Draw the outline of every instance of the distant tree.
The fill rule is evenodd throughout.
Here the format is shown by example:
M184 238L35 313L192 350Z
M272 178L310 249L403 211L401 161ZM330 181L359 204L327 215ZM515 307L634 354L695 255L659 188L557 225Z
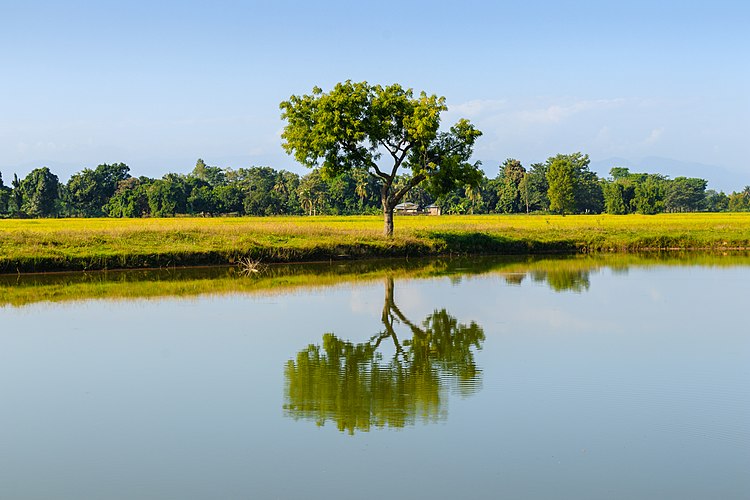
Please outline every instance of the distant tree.
M550 181L550 172L553 164L557 163L553 175L557 180L556 187L549 182L548 194L550 201L550 210L571 213L600 213L604 208L604 201L601 184L596 174L590 171L589 166L590 161L588 155L577 152L570 154L559 154L547 159L547 180ZM565 188L563 193L568 203L562 211L558 208L552 208L553 195L556 199L556 203L560 203L561 188ZM564 178L559 177L560 169L564 166L566 174ZM572 195L568 191L572 189ZM559 183L564 180L564 184Z
M183 214L187 212L187 202L186 183L184 178L177 174L171 173L165 175L162 179L155 180L147 186L146 191L150 214L154 217L166 217L173 216L177 214Z
M518 160L510 158L505 161L501 167L497 206L498 211L505 213L516 213L521 211L522 207L520 186L526 174L526 170Z
M129 167L123 163L103 164L97 166L95 170L85 169L71 176L66 186L67 192L67 199L70 205L69 209L70 215L80 215L88 217L96 217L105 215L106 211L105 207L110 198L115 194L119 182L130 177L129 172Z
M569 158L560 156L551 160L547 173L548 189L548 195L550 203L549 208L551 211L559 213L563 215L574 212L575 206L575 166Z
M229 214L235 214L242 215L244 212L244 208L243 201L244 197L243 190L240 184L236 182L228 182L227 184L215 187L213 191L218 201L218 209L220 213Z
M677 177L668 182L666 191L665 202L665 206L666 210L674 212L691 212L703 210L706 196L706 192L707 180L696 178Z
M628 179L631 175L628 168L624 167L612 167L610 170L610 175L614 181Z
M12 207L12 213L16 214L20 213L22 209L23 199L23 192L21 188L21 181L14 172L14 177L11 182L12 190L11 197Z
M141 217L150 213L146 187L153 181L145 177L138 178L130 177L119 182L115 193L109 200L105 206L105 211L109 217L129 217L127 218Z
M667 179L663 176L659 174L644 174L642 179L638 180L635 184L635 194L632 203L636 211L640 213L649 215L659 213L664 211L664 200L666 191Z
M728 207L729 211L750 211L750 186L745 186L744 190L740 192L734 192L729 196L728 203Z
M619 182L607 181L603 181L604 208L606 213L614 215L621 215L627 213L627 208L623 196L624 190L623 185Z
M604 208L604 200L602 186L598 178L595 173L590 171L588 167L588 156L585 156L587 160L585 166L576 171L576 181L574 190L575 206L576 213L601 213Z
M191 176L189 176L186 181L188 195L187 196L187 212L191 214L213 214L218 212L219 201L213 189L209 183L204 180Z
M475 141L482 134L466 120L460 120L447 132L439 133L440 114L447 109L444 98L424 93L415 98L411 89L405 89L396 84L385 87L348 81L337 84L328 94L316 87L311 95L293 96L280 104L283 119L288 120L282 135L285 150L303 164L312 168L319 166L324 177L334 177L344 172L360 169L379 179L385 235L393 235L393 209L412 188L426 180L431 192L438 194L447 192L459 185L476 184L480 180L479 163L468 164ZM410 181L398 190L393 188L401 167L411 169Z
M300 181L300 177L295 173L284 170L282 170L277 173L274 189L279 199L284 214L293 215L298 215L303 213L299 202L297 194Z
M245 214L257 216L275 215L283 212L278 194L274 189L277 184L277 179L278 173L273 169L269 167L252 167L247 169L242 168L237 171L235 180L241 185L244 194L243 199L243 209Z
M310 216L322 214L325 209L328 195L328 185L324 180L319 170L316 169L301 178L298 188L298 198L303 209Z
M549 187L547 177L548 165L545 163L536 163L530 165L526 178L523 191L525 199L525 203L530 211L548 211L550 203L547 195Z
M0 215L4 216L10 213L10 209L11 201L12 190L8 187L4 185L2 178L2 174L0 172Z
M195 167L190 175L192 177L204 181L211 186L218 186L226 184L226 173L221 168L213 166L207 166L203 160L199 158L196 163Z
M729 197L723 192L718 192L718 193L714 190L707 190L704 203L706 211L711 212L720 212L727 211L729 207Z
M57 176L52 174L48 167L34 169L21 181L19 186L22 202L21 211L30 216L35 217L49 217L57 215L59 208L59 194L60 184Z

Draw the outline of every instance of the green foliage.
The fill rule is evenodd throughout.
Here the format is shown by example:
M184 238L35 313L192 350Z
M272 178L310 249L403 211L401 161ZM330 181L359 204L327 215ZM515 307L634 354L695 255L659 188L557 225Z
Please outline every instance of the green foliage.
M447 132L439 132L440 114L447 110L444 98L422 92L416 97L411 89L405 89L397 84L387 86L371 85L366 82L348 82L339 83L329 92L325 93L316 86L310 95L294 96L280 104L283 119L287 121L282 137L284 149L301 163L312 168L319 167L323 179L327 180L359 169L379 179L381 200L385 223L385 233L391 235L393 231L392 210L412 188L427 180L429 192L434 196L445 194L460 184L477 185L481 177L478 163L468 164L474 143L481 133L466 120L460 120ZM395 185L401 167L412 170L408 181L397 189Z
M631 203L637 212L646 215L653 215L664 211L664 200L667 180L662 175L644 175L645 179L635 183L634 197Z
M714 190L707 190L704 203L705 205L705 210L709 212L720 212L727 211L729 206L729 197L725 193L721 192L717 192Z
M549 200L548 193L549 185L547 179L548 164L544 163L531 164L524 182L525 183L523 191L524 203L530 212L549 210Z
M566 155L557 155L548 159L547 166L548 195L550 202L549 210L560 213L600 213L604 208L604 203L602 187L596 175L589 170L589 156L577 152Z
M706 190L707 182L703 179L695 178L677 177L668 183L666 191L665 202L665 207L667 211L674 212L690 212L703 210L705 206Z
M187 212L187 200L186 183L183 177L176 174L167 174L161 179L153 181L147 186L146 191L150 214L155 217L162 217L173 216Z
M71 176L66 186L69 209L70 214L88 217L97 217L105 215L107 203L117 190L119 182L129 178L129 167L121 162L117 164L100 164L95 170L85 169Z
M48 217L57 215L59 210L59 197L60 185L57 177L46 167L36 169L31 172L21 181L18 189L21 194L22 203L21 206L21 211L30 216L35 217Z
M548 191L548 195L550 203L549 209L554 212L564 215L573 212L575 208L575 167L572 161L568 158L560 156L553 159L552 160L547 171Z
M141 217L149 214L149 208L147 192L146 188L150 180L146 178L138 178L130 177L119 182L117 189L104 208L109 217L125 217L130 218L137 217Z
M226 184L226 172L219 167L211 166L207 166L203 160L199 158L196 163L196 165L191 174L191 176L205 182L210 186L220 186Z
M730 211L736 211L741 212L750 211L750 186L746 186L742 192L734 192L729 196L728 203L728 207Z
M500 182L498 187L497 202L497 211L504 213L516 213L526 209L526 201L528 201L527 191L528 185L528 179L526 179L526 171L520 161L508 158L503 164L500 171ZM521 183L524 183L524 200L522 203Z
M5 216L9 214L11 210L11 200L12 190L8 187L4 185L2 178L2 174L0 172L0 216Z
M603 181L603 191L605 212L612 215L622 215L628 213L624 199L624 188L622 184L618 182Z

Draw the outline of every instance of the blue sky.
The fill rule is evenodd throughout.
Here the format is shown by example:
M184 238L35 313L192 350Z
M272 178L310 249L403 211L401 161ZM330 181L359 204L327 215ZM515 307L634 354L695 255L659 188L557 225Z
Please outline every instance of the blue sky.
M260 164L301 173L305 171L281 150L279 102L294 94L308 93L316 84L326 89L343 80L395 83L447 97L446 127L460 117L468 117L485 133L474 151L490 177L504 158L515 157L527 165L558 153L584 151L600 169L616 158L660 172L658 159L699 164L711 187L737 191L750 182L750 6L742 1L516 2L366 2L320 1L313 4L286 1L250 2L45 2L0 0L0 68L0 171L7 183L13 172L24 175L33 168L48 164L64 181L73 172L105 162L126 162L134 175L160 176L167 172L189 172L200 156L209 164L235 168Z

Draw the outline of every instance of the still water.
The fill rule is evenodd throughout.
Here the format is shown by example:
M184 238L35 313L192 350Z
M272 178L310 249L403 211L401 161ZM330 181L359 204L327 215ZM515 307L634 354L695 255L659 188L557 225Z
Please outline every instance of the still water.
M407 498L750 499L750 332L747 327L750 257L683 257L680 261L646 258L448 261L272 268L262 277L244 277L230 270L6 278L0 284L0 499Z

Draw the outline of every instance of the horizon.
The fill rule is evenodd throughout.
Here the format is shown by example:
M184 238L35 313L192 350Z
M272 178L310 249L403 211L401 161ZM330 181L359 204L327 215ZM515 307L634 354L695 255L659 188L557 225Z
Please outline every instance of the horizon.
M168 172L189 173L199 157L211 165L235 168L265 165L302 174L308 171L281 150L279 102L294 94L308 94L316 84L326 90L343 80L394 83L446 97L449 108L441 121L445 127L465 116L484 133L474 151L488 177L494 177L504 158L518 158L526 167L554 155L579 151L590 155L593 165L619 158L637 165L651 158L696 167L690 172L651 172L705 178L713 190L733 191L750 184L750 145L746 139L750 126L750 68L744 63L750 42L745 30L750 21L750 6L738 1L715 2L710 5L685 5L679 2L614 4L533 2L522 6L497 6L469 0L459 8L435 6L427 2L378 2L379 10L332 0L312 6L282 2L272 5L227 2L218 8L197 4L133 2L127 5L84 1L61 5L54 2L30 2L6 8L7 29L0 34L3 46L13 48L1 56L8 76L0 85L0 111L5 119L0 126L0 170L5 180L47 165L62 181L77 171L104 163L125 162L136 176L160 177ZM400 13L403 29L392 28L392 13Z

